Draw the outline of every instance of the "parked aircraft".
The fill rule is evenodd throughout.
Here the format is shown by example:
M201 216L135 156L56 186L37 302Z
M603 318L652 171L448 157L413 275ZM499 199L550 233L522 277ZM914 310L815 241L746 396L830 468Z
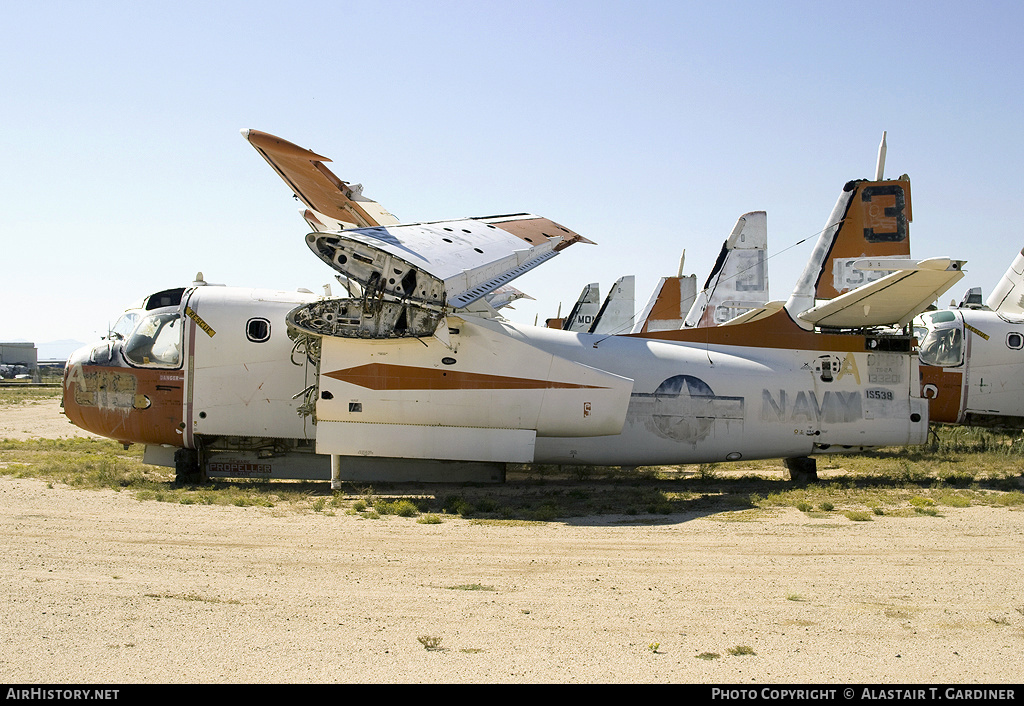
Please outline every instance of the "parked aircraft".
M697 296L696 285L696 275L684 275L685 249L682 254L676 276L662 277L656 285L645 307L637 316L630 333L645 333L649 331L674 330L682 328L684 319Z
M908 262L910 255L909 223L912 219L909 177L886 181L883 176L886 151L886 136L884 132L879 148L875 180L854 180L846 184L820 236L816 247L787 305L792 314L800 316L803 327L818 313L805 313L816 305L824 304L854 289L881 279L889 271L916 264ZM742 215L726 240L705 285L683 317L681 328L701 327L743 322L779 310L781 302L769 303L766 213L755 211ZM673 287L669 298L656 302L664 286L660 282L650 302L634 328L635 333L650 329L650 319L667 320L668 328L674 328L675 299ZM869 318L855 325L877 325ZM840 302L836 307L849 309L848 303ZM827 322L821 325L846 325L842 323Z
M683 258L676 276L661 278L644 308L633 323L631 333L641 333L718 325L766 304L769 298L768 280L766 215L763 210L742 215L725 241L713 268L700 292L696 292L695 275L683 276Z
M749 311L763 306L769 299L767 253L767 219L765 211L754 211L741 216L723 246L717 261L702 290L697 296L683 322L683 327L699 327L719 325Z
M948 309L926 312L916 319L915 328L920 344L922 394L929 402L931 421L939 423L987 427L1024 428L1024 249L1013 261L1003 277L983 304L979 289L971 289L959 305Z
M590 283L583 288L577 301L568 315L565 319L557 318L548 320L548 326L554 328L560 328L564 330L580 332L589 332L594 323L601 308L600 288L598 283Z
M181 475L290 477L424 479L502 479L506 463L626 465L683 464L763 458L788 458L792 476L813 476L813 454L883 445L923 443L929 423L910 336L863 328L909 320L925 307L923 290L942 292L962 276L957 261L902 262L876 289L822 312L784 305L741 324L611 336L512 324L498 316L486 296L577 242L590 242L547 218L522 213L406 225L326 169L326 158L270 135L252 130L243 133L306 205L307 247L354 285L344 297L213 286L202 280L151 295L130 312L140 317L131 332L80 350L67 362L63 410L74 424L127 444L146 444L146 462L175 466ZM896 227L909 207L909 186L895 186L906 202L887 190L891 208L880 225ZM819 239L821 276L836 244L834 228Z
M547 319L546 324L549 328L588 333L597 333L613 335L626 332L631 328L635 314L634 276L630 275L620 278L614 283L605 299L601 303L599 283L591 283L585 286L568 317Z

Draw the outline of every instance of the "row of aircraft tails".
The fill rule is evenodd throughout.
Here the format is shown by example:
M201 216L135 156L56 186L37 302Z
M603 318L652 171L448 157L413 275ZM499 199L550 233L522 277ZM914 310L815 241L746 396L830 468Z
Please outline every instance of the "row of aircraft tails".
M711 273L700 291L696 289L696 275L683 275L685 250L681 258L677 275L660 279L644 308L637 314L635 310L635 284L633 275L625 276L616 281L605 299L601 301L599 283L592 283L585 286L569 315L546 320L545 325L552 328L596 334L615 335L625 333L639 334L719 325L765 305L768 301L767 218L765 211L756 211L741 216L723 246Z
M637 316L632 277L620 278L604 301L591 283L567 317L532 326L511 323L499 311L525 295L509 282L588 239L536 214L515 213L433 222L403 222L327 169L325 157L266 133L244 129L243 135L302 201L309 249L335 272L340 294L214 286L203 279L152 294L124 312L105 339L76 352L65 369L63 408L71 423L124 444L144 444L146 462L175 467L180 478L241 477L371 480L501 481L507 464L666 465L781 457L795 480L814 478L814 455L925 442L930 423L1014 425L1024 424L1024 253L1017 259L983 306L977 292L958 307L937 311L932 304L963 276L961 261L946 257L910 259L910 179L884 180L884 136L874 179L847 182L788 300L769 302L766 213L750 212L739 218L701 292L693 275L665 277Z

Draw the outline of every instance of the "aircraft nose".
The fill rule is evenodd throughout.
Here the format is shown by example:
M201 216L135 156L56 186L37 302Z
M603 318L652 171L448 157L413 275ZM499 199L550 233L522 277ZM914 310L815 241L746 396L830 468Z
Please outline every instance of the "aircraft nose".
M82 361L87 359L89 349L85 347L77 350L71 354L65 364L62 379L62 398L61 405L63 412L68 418L73 423L82 428L82 416L80 406L75 398L74 387L81 375Z
M66 363L63 379L63 412L73 424L90 432L125 443L182 446L183 373L179 370L159 368L149 369L132 367L123 362L117 341L104 341L75 351Z
M88 362L92 347L89 345L76 349L69 357L65 364L62 379L62 406L67 414L68 404L74 405L74 400L73 395L71 392L72 385L75 381L75 371L81 371L82 364Z

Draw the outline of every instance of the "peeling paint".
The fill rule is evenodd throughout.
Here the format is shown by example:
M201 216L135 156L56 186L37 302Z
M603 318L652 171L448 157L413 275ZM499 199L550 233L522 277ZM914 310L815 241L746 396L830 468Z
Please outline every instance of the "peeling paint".
M702 379L689 375L678 375L667 379L661 383L654 393L633 393L627 415L635 420L640 419L649 431L663 438L696 444L720 433L737 434L743 432L744 406L744 397L717 396Z
M846 392L829 390L824 392L820 402L816 393L811 390L793 392L779 389L777 397L771 390L762 389L761 419L766 422L809 422L817 424L829 424L853 422L863 419L861 392L852 391Z
M104 409L128 410L132 408L144 409L150 405L147 396L137 394L137 379L135 375L108 368L98 368L83 372L82 366L78 365L73 368L70 379L76 383L74 387L75 402L81 406L89 406Z
M906 367L905 360L902 356L894 354L868 354L867 359L867 384L877 385L881 384L892 385L898 385L904 383L903 372ZM859 384L859 376L857 379Z

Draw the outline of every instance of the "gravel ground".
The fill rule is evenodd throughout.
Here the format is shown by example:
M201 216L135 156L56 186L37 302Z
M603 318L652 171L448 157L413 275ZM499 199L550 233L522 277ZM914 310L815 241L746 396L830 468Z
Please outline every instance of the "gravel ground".
M1024 512L992 507L944 508L940 517L815 518L791 508L740 522L736 515L600 516L515 526L450 519L434 526L391 515L379 520L268 508L185 505L136 500L130 492L77 490L36 480L0 477L0 587L4 602L0 674L11 683L498 682L657 682L755 684L812 683L1020 683L1024 666ZM0 409L0 436L74 434L52 403Z

